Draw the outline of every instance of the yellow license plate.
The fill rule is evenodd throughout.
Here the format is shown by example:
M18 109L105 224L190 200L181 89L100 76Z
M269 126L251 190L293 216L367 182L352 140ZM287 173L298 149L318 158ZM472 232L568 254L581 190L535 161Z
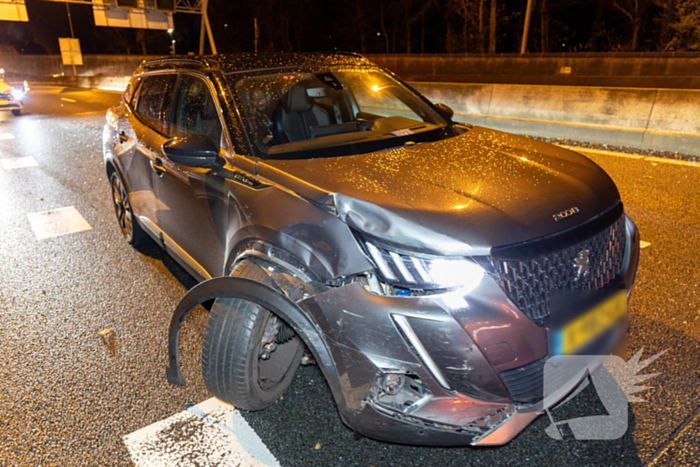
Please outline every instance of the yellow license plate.
M554 333L554 354L569 354L574 352L609 328L612 325L624 317L627 311L627 290L620 290L604 301L567 324L562 328Z
M0 105L5 105L9 104L9 101L5 100L0 100Z

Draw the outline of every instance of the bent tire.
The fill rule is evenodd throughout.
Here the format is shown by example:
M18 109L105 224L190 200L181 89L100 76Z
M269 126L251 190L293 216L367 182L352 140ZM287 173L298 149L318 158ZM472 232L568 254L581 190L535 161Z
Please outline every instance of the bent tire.
M133 212L131 204L126 188L123 183L117 172L113 171L110 177L110 183L115 211L120 228L128 243L135 247L143 245L148 239L146 232L141 227Z
M219 399L245 410L255 411L267 408L280 398L289 385L300 363L304 350L304 345L297 335L286 341L276 345L276 349L267 353L267 359L260 358L266 351L264 346L277 338L276 332L270 340L271 331L285 324L265 308L252 302L239 299L217 299L211 309L207 324L202 347L202 365L204 381L210 392Z

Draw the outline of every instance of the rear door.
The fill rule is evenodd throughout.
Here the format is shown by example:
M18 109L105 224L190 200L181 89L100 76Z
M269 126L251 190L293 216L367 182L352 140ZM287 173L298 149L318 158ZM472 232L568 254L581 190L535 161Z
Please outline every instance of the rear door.
M134 125L140 125L135 114L135 110L138 99L139 86L142 79L138 77L134 77L127 88L117 112L115 112L116 119L112 126L116 134L110 139L111 146L119 162L119 167L125 183L128 190L134 214L143 220L153 216L153 209L148 206L148 201L156 199L153 193L150 171L149 159L138 149L137 138L134 131Z
M161 153L154 162L155 168L152 177L158 205L164 207L158 211L158 225L163 231L165 244L177 256L185 262L188 268L202 279L220 275L223 270L224 252L226 241L226 208L225 181L215 170L182 166L174 163ZM172 111L168 137L182 137L192 134L201 134L206 136L220 149L222 140L226 140L214 87L205 76L193 73L180 73L173 97Z
M160 155L160 147L168 138L167 134L168 118L170 113L173 90L176 78L176 73L159 73L144 76L138 92L132 123L134 135L134 159L138 161L138 177L146 178L149 189L130 194L131 200L144 226L150 230L157 237L161 237L161 220L164 207L158 202L153 183L153 174L159 171L158 162ZM139 185L146 186L145 179Z

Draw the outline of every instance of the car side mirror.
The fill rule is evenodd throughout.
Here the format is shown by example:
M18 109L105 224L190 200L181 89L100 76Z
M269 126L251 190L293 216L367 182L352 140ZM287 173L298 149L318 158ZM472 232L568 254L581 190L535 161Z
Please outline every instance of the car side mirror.
M438 110L443 116L449 120L451 120L453 115L454 115L454 111L448 106L442 103L439 103L435 105Z
M183 137L177 137L167 141L162 146L163 152L169 160L176 164L190 167L209 168L218 166L217 162L219 149L208 137L200 134L193 134Z

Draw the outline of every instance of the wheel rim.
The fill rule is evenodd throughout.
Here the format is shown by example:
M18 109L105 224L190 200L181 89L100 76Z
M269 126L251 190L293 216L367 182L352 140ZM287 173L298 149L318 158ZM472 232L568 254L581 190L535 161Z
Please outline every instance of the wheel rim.
M295 336L284 344L279 344L275 350L270 353L270 357L265 360L259 357L258 360L258 384L261 389L267 391L274 390L276 386L282 382L289 371L296 356L299 350L299 337ZM265 344L262 340L258 343L257 350L258 355L261 355Z
M129 239L130 239L133 232L133 216L127 193L119 177L115 174L112 179L112 192L114 205L119 225L124 235Z
M296 336L289 341L281 345L273 352L268 360L258 359L258 384L260 388L267 391L272 390L283 380L289 371L298 349L298 336Z

